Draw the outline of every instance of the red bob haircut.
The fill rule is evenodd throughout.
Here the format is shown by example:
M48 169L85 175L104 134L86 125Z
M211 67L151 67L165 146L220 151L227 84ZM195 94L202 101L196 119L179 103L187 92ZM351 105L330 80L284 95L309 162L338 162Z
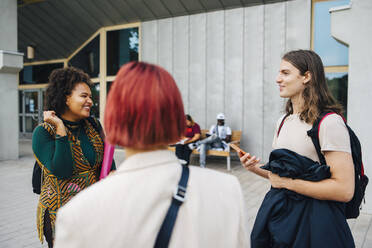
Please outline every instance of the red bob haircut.
M156 65L142 62L131 62L121 67L111 88L109 93L105 111L104 121L106 132L108 142L114 145L138 149L147 149L156 146L166 145L177 142L184 134L186 128L184 110L181 95L173 78L166 70Z

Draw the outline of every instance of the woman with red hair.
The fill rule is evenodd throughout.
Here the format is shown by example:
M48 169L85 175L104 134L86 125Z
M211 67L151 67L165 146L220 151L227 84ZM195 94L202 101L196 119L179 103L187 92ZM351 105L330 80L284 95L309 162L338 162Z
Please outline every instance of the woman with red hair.
M181 95L171 75L161 67L143 62L131 62L121 68L109 93L105 113L105 125L108 141L112 144L124 147L126 159L115 173L82 192L58 212L55 247L155 247L187 247L248 247L246 234L242 192L236 177L215 171L181 165L173 152L167 150L167 146L178 141L185 133L185 118ZM163 228L168 209L175 203L178 204L173 231L168 232L170 239L167 245L158 245L158 234ZM190 175L181 191L177 185L186 170Z

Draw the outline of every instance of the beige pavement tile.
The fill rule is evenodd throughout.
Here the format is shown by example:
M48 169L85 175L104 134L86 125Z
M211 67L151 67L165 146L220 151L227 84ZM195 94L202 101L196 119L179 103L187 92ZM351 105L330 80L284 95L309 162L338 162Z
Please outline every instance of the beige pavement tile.
M365 239L362 245L363 248L368 248L372 247L372 221L370 221L367 232L366 231Z
M371 224L372 219L372 215L362 214L361 214L356 221L355 225L352 231L356 247L363 247L363 244L366 238L367 233L368 229Z

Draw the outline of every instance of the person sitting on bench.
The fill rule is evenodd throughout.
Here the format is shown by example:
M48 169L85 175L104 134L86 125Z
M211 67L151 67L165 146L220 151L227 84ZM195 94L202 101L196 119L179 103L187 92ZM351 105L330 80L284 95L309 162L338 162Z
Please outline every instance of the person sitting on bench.
M191 116L187 114L186 116L185 114L186 122L186 129L185 136L181 141L176 144L176 149L175 153L179 160L180 160L184 163L182 164L188 165L190 160L190 154L192 153L192 149L189 148L189 144L190 144L199 140L201 135L201 133L200 126L193 120Z
M230 142L232 133L231 128L227 126L225 126L225 117L223 113L219 113L217 116L217 125L212 125L206 138L200 141L198 141L194 143L189 144L189 148L192 149L196 149L196 148L200 149L200 166L205 169L206 161L206 154L209 149L214 149L216 148L225 149L227 145L226 143Z

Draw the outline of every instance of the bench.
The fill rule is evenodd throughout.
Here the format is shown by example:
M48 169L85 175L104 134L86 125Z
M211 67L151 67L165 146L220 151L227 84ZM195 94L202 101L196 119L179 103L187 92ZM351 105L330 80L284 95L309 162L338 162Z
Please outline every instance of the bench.
M227 150L215 150L211 149L207 151L207 156L210 155L215 156L226 157L227 161L227 170L230 171L231 169L230 159L232 151L233 152L237 152L229 146L228 146ZM233 130L232 132L231 141L230 143L234 143L235 144L239 147L240 143L242 131L237 130ZM202 139L206 138L206 134L210 131L207 129L202 129L201 132L201 139ZM169 145L168 150L175 151L175 147L174 146L170 146ZM195 148L192 152L192 154L200 154Z

